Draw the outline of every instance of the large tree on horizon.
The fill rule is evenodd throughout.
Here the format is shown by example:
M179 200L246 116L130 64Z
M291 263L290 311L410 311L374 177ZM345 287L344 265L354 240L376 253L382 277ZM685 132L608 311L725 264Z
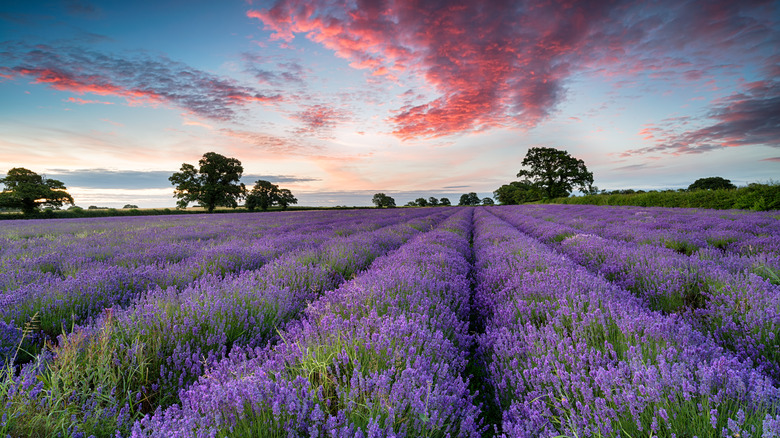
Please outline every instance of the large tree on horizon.
M517 177L525 178L527 182L541 191L544 197L550 199L560 197L567 197L575 187L586 193L591 191L593 183L593 174L587 170L583 160L571 157L567 151L545 147L532 147L528 151L521 165L529 168L518 171Z
M258 180L246 197L245 205L250 212L259 207L261 210L265 211L270 207L274 205L279 205L285 210L289 204L297 204L297 200L289 189L280 189L277 185L265 180Z
M58 180L47 178L25 168L11 168L4 178L0 178L0 182L6 187L0 194L0 207L19 209L26 215L34 214L40 206L45 205L56 207L60 207L65 203L73 205L73 198L66 190L64 183Z
M373 195L372 201L376 206L378 208L392 208L396 207L394 198L383 193L377 193Z
M699 190L707 190L730 189L735 189L736 187L730 180L720 177L709 177L698 179L688 187L688 191Z
M207 209L210 214L216 206L237 207L239 199L243 198L246 191L244 184L239 182L243 172L241 162L235 158L229 158L214 152L208 152L200 159L198 168L190 164L183 163L180 171L173 174L168 180L175 186L174 197L178 198L177 204L178 208L186 208L189 203L197 203Z

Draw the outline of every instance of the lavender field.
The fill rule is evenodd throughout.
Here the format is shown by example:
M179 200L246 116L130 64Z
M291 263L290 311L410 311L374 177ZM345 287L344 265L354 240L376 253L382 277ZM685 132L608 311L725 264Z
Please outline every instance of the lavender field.
M778 213L573 205L389 209L0 222L0 437L31 437L780 437L780 217Z

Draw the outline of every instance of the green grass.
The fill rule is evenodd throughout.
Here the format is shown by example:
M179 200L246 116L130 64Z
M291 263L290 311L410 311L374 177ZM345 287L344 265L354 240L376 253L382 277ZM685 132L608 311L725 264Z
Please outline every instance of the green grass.
M548 201L549 203L566 204L581 204L627 206L660 207L704 208L713 209L740 209L757 211L780 210L780 183L771 182L767 184L753 184L735 189L680 191L649 192L626 194L603 194L574 197L558 198Z

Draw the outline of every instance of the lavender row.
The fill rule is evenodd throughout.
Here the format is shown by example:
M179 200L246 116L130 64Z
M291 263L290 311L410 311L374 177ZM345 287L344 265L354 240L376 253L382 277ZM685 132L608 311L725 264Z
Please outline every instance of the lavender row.
M184 289L173 288L152 290L127 309L108 312L95 325L60 337L55 360L29 367L22 375L37 374L42 391L31 397L20 392L4 401L16 413L4 426L17 433L36 416L24 412L35 403L43 406L43 415L70 418L67 435L76 435L82 431L113 436L116 428L125 428L142 412L177 401L178 391L188 386L207 369L226 357L232 348L263 346L274 338L278 329L293 318L323 291L336 287L343 279L367 267L374 258L398 246L421 229L429 229L450 212L437 212L402 224L344 237L335 237L319 248L294 252L255 271L248 271L226 277L206 276ZM24 378L15 379L6 375L5 387L24 386ZM53 403L62 399L62 394L67 395L68 407ZM93 351L92 357L84 357L82 351Z
M550 205L512 207L508 210L523 211L523 227L530 227L546 242L555 242L576 234L593 234L601 237L640 244L650 244L669 248L681 253L715 261L733 272L749 271L768 279L776 284L780 284L780 220L774 212L724 211L660 208L582 206Z
M221 222L201 226L195 231L176 226L176 232L157 239L145 229L139 236L138 229L129 237L120 235L109 238L100 234L91 234L107 239L102 243L114 252L114 260L142 259L148 257L148 263L134 266L113 265L107 262L97 262L73 255L79 253L78 248L71 248L68 255L54 254L59 260L58 266L79 265L77 272L64 278L58 275L50 274L22 287L7 291L0 296L0 359L7 358L17 345L21 335L20 328L37 314L37 327L50 337L71 329L74 324L83 324L100 315L104 308L125 306L146 290L173 286L182 287L207 274L220 274L258 269L267 261L296 249L315 247L335 235L348 236L357 231L376 229L421 214L417 212L410 215L389 214L357 220L349 214L327 215L327 222L313 220L311 224L301 224L301 219L295 216L292 223L278 222L275 227L267 218L273 215L252 215L263 219L259 227L261 231L255 238L251 221L236 221L236 229L229 234ZM202 249L193 250L180 259L171 260L171 254L180 253L183 246L194 248L198 244L206 246ZM218 242L205 243L197 241L206 236L222 236ZM99 243L85 243L82 248L91 248ZM70 247L77 247L85 242L80 241ZM152 244L158 249L150 250Z
M752 360L757 368L780 383L780 318L780 287L752 273L739 270L730 271L714 261L685 255L664 247L637 244L585 234L575 234L561 241L556 248L579 264L646 300L651 308L666 313L678 313L701 331L712 334L718 343L736 353L739 358ZM503 210L497 213L511 224L520 226L521 230L534 230L533 222L519 210Z
M780 256L780 222L775 212L757 212L670 208L660 208L545 205L546 206L523 206L524 211L538 218L551 219L556 222L580 229L580 232L598 234L605 237L637 242L645 242L673 246L681 250L691 252L703 247L715 247L723 250L740 253L768 252Z
M780 431L780 391L768 377L723 349L676 315L666 315L648 309L645 301L591 273L483 209L476 213L474 246L477 284L475 304L484 310L486 332L478 337L478 354L485 365L496 403L502 411L500 436L514 437L591 436L776 436Z
M434 230L417 237L396 251L377 260L371 269L334 291L326 294L308 308L302 321L282 332L283 342L270 349L258 349L222 362L182 395L182 404L158 412L135 425L132 436L308 436L353 437L480 436L479 412L462 377L472 339L468 333L470 287L468 262L471 209L461 210Z
M250 214L224 217L204 215L181 217L110 218L78 221L66 220L48 221L38 224L33 221L24 221L25 227L21 227L16 223L0 225L0 291L9 291L37 281L76 276L80 270L96 265L132 268L148 265L170 265L189 260L207 259L221 246L239 240L265 244L267 239L278 240L278 235L296 231L299 241L302 233L327 233L337 226L342 235L376 228L378 223L386 225L397 219L399 213L371 212L356 217L352 212L323 212L296 212L273 214Z

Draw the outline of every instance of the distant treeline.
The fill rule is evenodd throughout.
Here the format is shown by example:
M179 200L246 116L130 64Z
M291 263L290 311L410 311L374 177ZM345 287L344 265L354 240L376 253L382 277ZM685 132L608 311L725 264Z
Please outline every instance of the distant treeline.
M185 209L169 208L151 209L153 208L135 209L121 209L117 208L95 209L69 208L65 210L45 209L31 215L24 216L20 211L4 211L0 208L0 220L25 219L78 218L128 216L178 215L181 214L205 214L208 212L201 208L191 208ZM286 208L286 211L299 210L330 209L367 209L372 207L349 207L345 206L325 207L319 207L294 206ZM247 213L250 211L244 207L234 208L217 208L214 213ZM283 211L282 207L270 207L267 211Z
M669 190L665 191L642 191L624 190L574 197L556 198L548 201L549 203L568 204L613 205L620 206L669 207L723 209L742 209L758 211L776 210L780 208L780 183L761 184L757 183L752 183L747 186L733 189L678 191Z

